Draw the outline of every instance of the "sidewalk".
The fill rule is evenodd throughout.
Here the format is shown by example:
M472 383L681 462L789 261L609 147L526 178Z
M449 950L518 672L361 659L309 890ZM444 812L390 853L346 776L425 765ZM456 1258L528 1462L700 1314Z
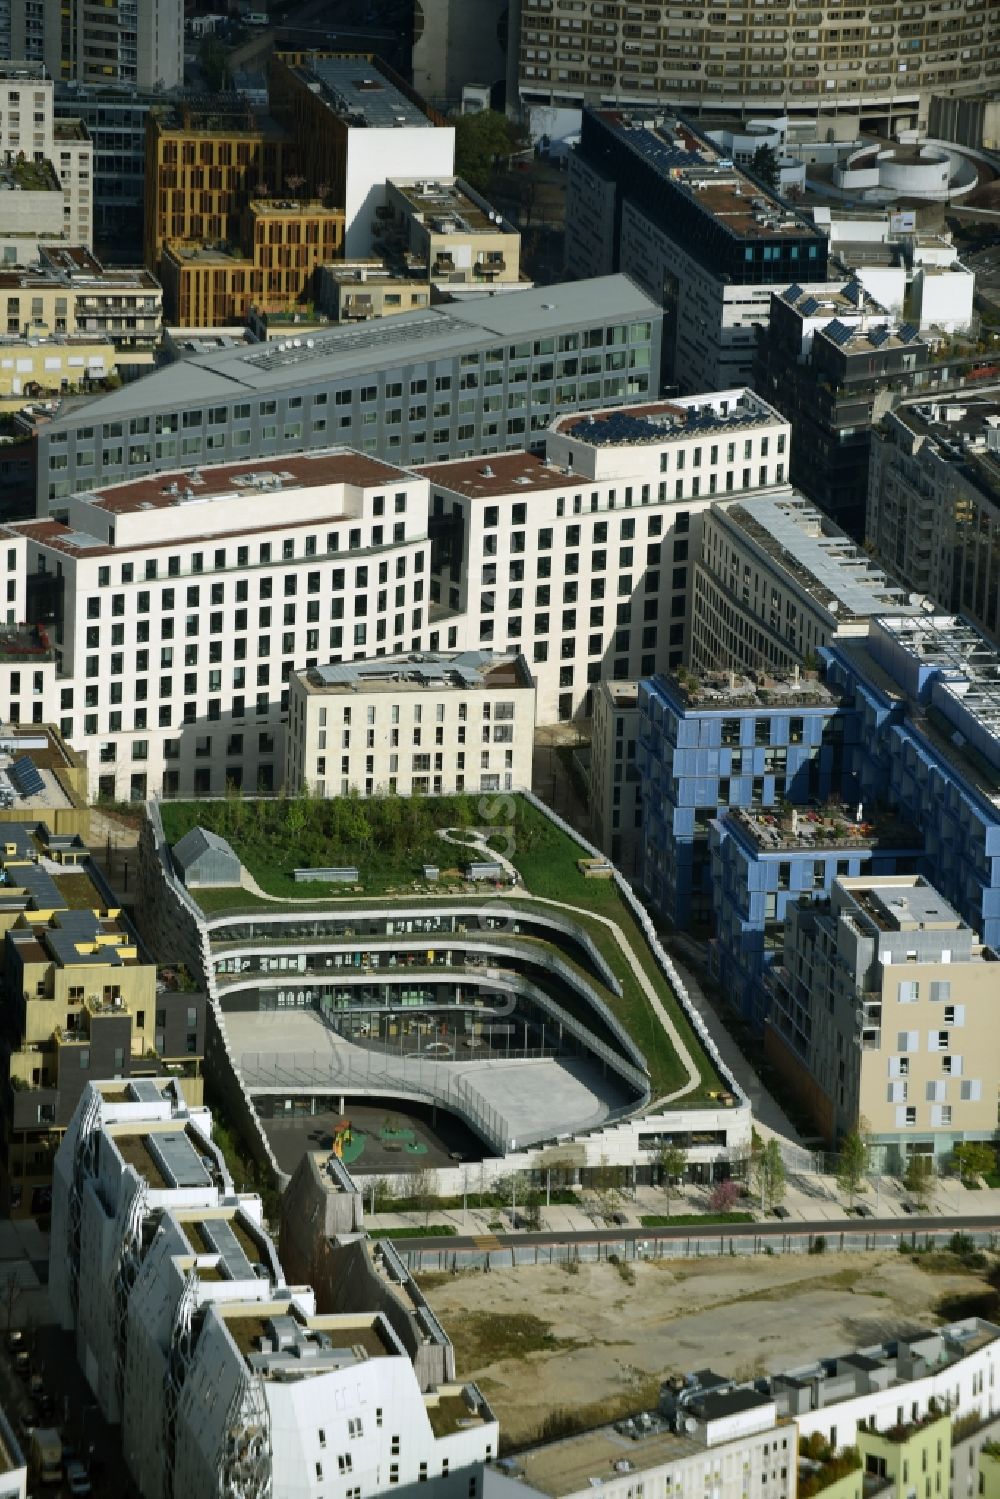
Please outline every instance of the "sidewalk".
M540 1208L540 1231L571 1234L599 1229L640 1228L642 1216L668 1217L667 1195L660 1187L640 1187L614 1201L614 1212L622 1214L623 1224L605 1222L594 1192L582 1194L578 1205L559 1204ZM782 1202L790 1229L797 1223L821 1220L844 1227L861 1225L868 1220L846 1213L847 1203L834 1178L810 1174L789 1174ZM511 1233L511 1204L504 1207L471 1210L430 1208L430 1212L365 1215L365 1226L374 1234L386 1229L449 1225L457 1235L488 1238L499 1232ZM938 1217L959 1227L963 1218L1000 1217L1000 1188L972 1190L950 1180L939 1185L926 1210L919 1213L919 1217ZM870 1181L866 1191L858 1194L854 1202L865 1205L876 1219L899 1219L902 1228L912 1215L905 1213L901 1204L912 1200L897 1179L883 1178L880 1182ZM670 1192L669 1217L676 1218L707 1212L711 1188L689 1185ZM760 1213L759 1203L748 1197L739 1202L736 1209L753 1213L756 1221L773 1221L773 1216ZM517 1196L518 1227L523 1227L521 1189Z

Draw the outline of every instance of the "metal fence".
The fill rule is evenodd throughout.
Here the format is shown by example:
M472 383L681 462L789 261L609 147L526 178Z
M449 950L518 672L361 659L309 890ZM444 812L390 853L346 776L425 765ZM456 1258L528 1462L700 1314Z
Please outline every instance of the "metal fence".
M947 1247L957 1230L951 1227L908 1233L846 1231L836 1230L822 1234L794 1232L770 1236L748 1233L722 1232L682 1238L616 1238L545 1245L498 1242L496 1248L412 1248L404 1241L395 1245L400 1257L411 1273L447 1272L468 1269L485 1270L577 1262L582 1264L613 1260L621 1261L734 1257L787 1254L856 1253L883 1250L910 1252ZM981 1229L961 1235L979 1248L994 1250L1000 1243L1000 1234Z

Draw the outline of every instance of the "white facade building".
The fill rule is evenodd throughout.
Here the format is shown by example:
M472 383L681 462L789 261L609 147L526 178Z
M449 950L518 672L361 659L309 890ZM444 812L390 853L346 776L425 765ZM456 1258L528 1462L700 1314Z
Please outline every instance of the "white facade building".
M592 712L592 689L604 677L627 680L682 664L690 621L691 567L700 550L701 517L714 498L785 482L790 426L767 403L747 389L733 389L706 396L562 418L545 433L545 457L525 452L432 465L418 471L430 482L431 532L435 539L431 647L447 627L449 648L523 650L537 681L537 722L545 724Z
M296 671L290 681L286 779L292 793L306 787L318 797L344 795L350 792L449 795L465 792L530 789L534 730L534 685L523 657L471 651L459 654L414 653Z
M50 161L62 187L63 209L59 236L65 243L92 248L93 226L93 149L91 140L82 122L74 119L55 119L53 105L54 85L41 62L19 62L0 63L0 161L16 159L21 152L29 162ZM46 221L38 229L48 234L52 231ZM8 222L0 224L0 231L14 227Z
M350 1481L350 1493L360 1499L423 1480L451 1499L471 1499L482 1492L479 1465L497 1452L498 1424L475 1385L445 1384L424 1392L402 1343L381 1310L318 1315L311 1286L286 1286L273 1244L262 1226L259 1198L237 1195L212 1136L209 1112L186 1108L178 1084L89 1084L57 1154L54 1171L50 1287L53 1306L63 1327L75 1333L79 1361L105 1419L121 1423L125 1461L144 1499L211 1499L234 1493L267 1493L274 1499L317 1499Z
M328 450L249 465L230 465L121 483L69 498L68 522L26 522L15 530L26 539L28 576L46 573L53 584L52 632L61 677L59 723L66 740L89 753L92 794L143 800L148 793L221 795L228 784L271 790L284 784L283 753L288 684L292 670L389 651L421 648L426 621L429 566L426 480L346 450Z
M707 396L559 419L545 434L545 458L524 451L405 470L344 449L164 473L69 495L65 519L25 522L11 528L32 590L27 614L49 631L56 656L58 704L51 717L72 747L89 755L91 792L107 799L223 794L227 786L276 791L290 779L283 759L291 673L375 657L439 650L524 654L536 683L535 720L546 724L592 711L591 690L604 677L625 681L684 663L691 621L692 567L700 552L702 514L715 500L785 483L790 425L752 391L736 389ZM464 768L521 784L517 747L504 744L504 763ZM376 783L365 759L305 779ZM222 410L206 412L210 440Z

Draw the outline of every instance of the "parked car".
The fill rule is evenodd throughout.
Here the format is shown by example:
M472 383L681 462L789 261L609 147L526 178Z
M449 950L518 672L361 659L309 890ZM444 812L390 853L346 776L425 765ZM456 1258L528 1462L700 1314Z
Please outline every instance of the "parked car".
M91 1494L92 1490L90 1478L83 1464L78 1459L73 1459L65 1463L65 1474L70 1495L75 1496L87 1496Z
M19 1348L14 1355L14 1366L17 1373L23 1378L27 1378L30 1372L30 1355L27 1348Z
M6 1335L6 1348L12 1353L17 1351L23 1347L25 1343L25 1339L24 1332L20 1329L9 1329Z

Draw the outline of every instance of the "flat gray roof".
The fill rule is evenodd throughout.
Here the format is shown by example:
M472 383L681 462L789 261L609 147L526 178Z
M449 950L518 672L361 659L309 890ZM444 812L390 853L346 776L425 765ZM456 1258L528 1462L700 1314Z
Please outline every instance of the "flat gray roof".
M503 295L481 297L350 326L338 326L259 344L222 348L179 361L95 399L79 403L47 425L46 431L152 412L267 393L316 381L337 381L382 370L397 363L422 362L466 352L507 339L534 338L630 318L653 320L662 317L662 309L649 299L629 277L619 274Z
M714 504L713 519L740 532L782 572L815 598L816 603L837 616L861 618L893 612L916 613L919 605L910 604L907 595L854 542L796 490L756 494L752 499L734 505Z
M317 57L310 58L298 71L306 80L311 75L322 83L324 99L336 113L354 125L363 125L369 128L436 128L428 116L382 73L374 63L362 57Z

